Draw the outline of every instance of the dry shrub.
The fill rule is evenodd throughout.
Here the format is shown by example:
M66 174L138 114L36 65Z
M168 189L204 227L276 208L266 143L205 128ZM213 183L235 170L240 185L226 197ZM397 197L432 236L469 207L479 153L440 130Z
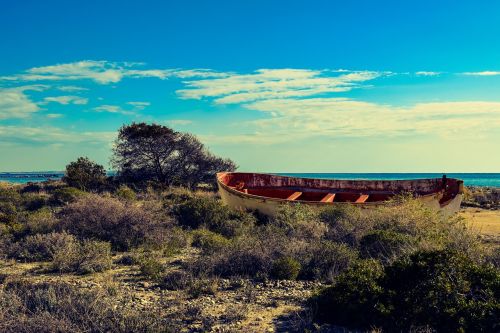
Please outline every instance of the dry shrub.
M229 240L223 236L205 229L194 230L192 234L193 238L192 245L201 249L204 254L211 254L222 250L229 246Z
M19 280L7 283L0 291L0 332L24 332L28 333L51 332L169 332L169 325L152 311L139 312L114 305L111 296L104 290L84 291L65 283L33 283Z
M60 272L75 272L81 274L86 274L108 270L111 266L111 248L109 243L105 242L87 240L80 242L77 241L71 244L65 249L61 249L54 254L52 264L53 269Z
M69 205L64 208L61 215L61 227L69 232L82 238L93 238L111 242L113 248L117 250L128 250L142 244L147 240L148 236L157 232L162 233L160 223L153 218L152 212L145 210L140 207L133 205L128 205L117 199L111 198L104 198L97 195L88 195Z
M59 221L54 214L49 208L45 207L41 209L27 215L26 221L26 225L27 231L31 234L43 233L47 233L51 232L55 230Z
M56 253L63 253L70 250L78 246L78 242L74 236L64 232L60 233L53 232L46 234L37 234L29 236L12 246L11 252L10 256L22 261L52 261Z
M358 253L345 244L337 243L325 240L310 247L308 252L304 253L303 264L303 269L301 273L303 278L330 282L334 280L336 276L350 267L358 258Z
M227 237L234 237L242 234L254 225L256 221L254 215L244 212L230 209L228 206L222 204L220 201L213 198L203 196L195 197L193 196L177 206L174 212L181 226L192 229L205 228L209 230L223 235Z

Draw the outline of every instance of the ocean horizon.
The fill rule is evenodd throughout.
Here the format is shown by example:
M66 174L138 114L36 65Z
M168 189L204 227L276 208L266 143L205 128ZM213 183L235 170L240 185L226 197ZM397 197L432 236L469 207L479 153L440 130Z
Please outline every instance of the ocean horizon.
M312 178L337 179L375 180L397 180L431 178L441 178L444 173L295 173L279 172L274 174L299 177ZM31 182L41 182L49 180L60 180L65 172L57 171L37 171L35 172L0 172L0 182L5 182L25 184ZM462 179L466 186L495 187L500 187L500 173L446 173L447 177ZM107 175L114 175L112 171Z

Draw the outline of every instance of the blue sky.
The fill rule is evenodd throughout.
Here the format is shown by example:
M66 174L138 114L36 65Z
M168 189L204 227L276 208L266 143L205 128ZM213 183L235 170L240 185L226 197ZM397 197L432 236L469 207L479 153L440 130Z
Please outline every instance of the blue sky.
M492 1L180 1L49 1L5 1L0 8L0 171L61 170L70 161L85 155L107 166L112 142L120 125L137 121L155 122L196 134L215 153L232 158L246 171L293 172L500 172L500 3Z

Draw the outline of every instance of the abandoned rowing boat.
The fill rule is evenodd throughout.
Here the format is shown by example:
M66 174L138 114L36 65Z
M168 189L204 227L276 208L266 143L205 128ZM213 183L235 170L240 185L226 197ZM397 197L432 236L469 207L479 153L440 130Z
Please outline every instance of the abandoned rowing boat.
M274 215L283 203L300 203L320 207L347 203L365 208L371 208L386 204L388 200L398 194L409 193L431 208L450 214L458 212L462 200L463 190L463 181L446 177L431 179L397 180L349 180L304 178L255 173L221 172L216 175L220 194L224 203L233 208L242 209L257 210L266 215Z

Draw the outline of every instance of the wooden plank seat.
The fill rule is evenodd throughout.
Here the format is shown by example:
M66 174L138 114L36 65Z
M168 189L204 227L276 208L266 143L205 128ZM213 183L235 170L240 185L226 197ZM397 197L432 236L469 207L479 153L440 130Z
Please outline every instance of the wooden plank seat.
M294 193L290 195L287 199L288 200L295 200L302 195L302 192L294 192Z
M366 202L367 198L368 200L369 195L363 194L361 194L357 200L354 202L358 203L362 203Z
M335 193L329 193L323 197L320 201L321 202L333 202L335 197Z

